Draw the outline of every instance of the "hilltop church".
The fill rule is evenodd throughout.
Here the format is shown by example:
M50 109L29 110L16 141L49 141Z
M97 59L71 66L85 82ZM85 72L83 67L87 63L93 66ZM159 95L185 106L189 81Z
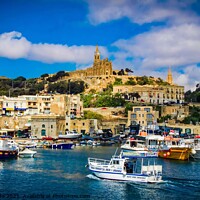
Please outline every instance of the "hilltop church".
M78 70L71 72L69 72L70 76L75 77L80 77L97 76L104 76L102 75L108 76L113 75L112 62L108 60L108 58L101 60L100 56L100 52L97 44L96 49L96 50L94 54L94 59L93 66L84 70Z

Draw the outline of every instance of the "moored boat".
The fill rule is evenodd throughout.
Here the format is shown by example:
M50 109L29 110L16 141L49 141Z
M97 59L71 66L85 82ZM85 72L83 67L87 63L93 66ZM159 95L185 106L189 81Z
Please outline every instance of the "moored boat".
M184 147L170 147L172 148L164 149L160 149L158 152L158 157L164 158L167 159L184 160L188 160L190 155L192 151L192 148Z
M114 155L110 160L107 160L95 158L88 158L88 163L89 169L93 174L99 178L104 179L112 180L125 181L139 182L152 183L161 183L162 181L162 166L160 165L156 165L155 162L155 158L154 160L153 158L154 162L149 161L155 156L148 156L148 153L142 156L124 156L122 151L119 156Z
M71 149L75 146L74 145L73 143L63 143L59 142L61 143L54 143L49 146L50 148L55 149Z
M60 139L76 139L82 136L82 133L79 133L75 131L66 131L64 135L61 134L57 137Z
M10 158L14 158L17 157L18 153L18 147L10 143L7 139L2 139L1 137L0 142L0 159Z
M30 158L34 157L37 152L26 148L26 149L23 150L18 153L19 157L24 158Z
M165 144L162 146L160 148L158 152L158 157L164 158L167 159L184 160L188 160L190 156L191 155L196 153L193 147L191 146L186 144L181 138L165 137Z
M121 149L123 150L138 151L147 152L148 150L148 149L145 144L145 141L141 140L137 140L133 138L128 138L130 139L127 139L125 144L121 145Z

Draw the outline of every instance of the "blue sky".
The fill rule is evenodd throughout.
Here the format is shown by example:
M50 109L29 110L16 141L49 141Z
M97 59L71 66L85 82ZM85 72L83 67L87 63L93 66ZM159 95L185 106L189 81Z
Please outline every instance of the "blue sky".
M185 90L191 89L194 90L196 84L200 82L200 1L190 0L110 0L105 1L97 0L0 0L0 76L6 76L10 78L14 78L21 76L28 78L38 77L46 73L51 74L62 70L69 71L77 69L83 69L91 66L93 62L93 57L96 44L98 44L101 54L101 58L109 58L113 63L113 69L131 68L136 76L141 76L145 75L159 77L166 79L167 71L170 66L174 77L174 83L185 86Z

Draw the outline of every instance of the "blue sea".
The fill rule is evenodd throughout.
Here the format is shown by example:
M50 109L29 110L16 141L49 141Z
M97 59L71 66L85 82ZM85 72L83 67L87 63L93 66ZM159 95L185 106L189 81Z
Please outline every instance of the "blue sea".
M160 184L130 183L104 180L101 180L92 175L86 166L88 157L96 157L106 159L108 159L115 153L116 147L77 147L72 150L37 149L37 153L35 158L19 158L0 161L0 199L21 199L25 200L36 199L38 200L43 199L57 200L70 199L74 200L79 199L91 199L121 200L144 199L193 199L200 199L200 162L196 161L181 161L157 159L158 163L163 165L163 175L164 183Z

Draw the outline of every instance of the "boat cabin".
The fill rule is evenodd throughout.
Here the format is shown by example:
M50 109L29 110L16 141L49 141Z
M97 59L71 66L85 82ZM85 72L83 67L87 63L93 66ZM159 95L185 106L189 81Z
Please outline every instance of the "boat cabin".
M132 147L136 147L140 148L145 147L145 141L141 140L137 140L130 138L132 139L127 140L125 144L127 146Z

